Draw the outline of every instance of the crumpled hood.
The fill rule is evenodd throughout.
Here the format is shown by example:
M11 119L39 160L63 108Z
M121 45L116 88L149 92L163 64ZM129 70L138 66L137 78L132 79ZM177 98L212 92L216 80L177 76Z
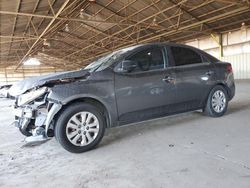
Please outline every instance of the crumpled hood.
M86 70L79 70L81 71L76 71L62 72L50 74L42 76L34 77L25 79L21 81L15 83L9 90L9 94L12 96L17 96L26 92L26 91L35 87L42 86L47 83L51 81L63 79L74 78L80 78L86 76L88 76L89 72Z

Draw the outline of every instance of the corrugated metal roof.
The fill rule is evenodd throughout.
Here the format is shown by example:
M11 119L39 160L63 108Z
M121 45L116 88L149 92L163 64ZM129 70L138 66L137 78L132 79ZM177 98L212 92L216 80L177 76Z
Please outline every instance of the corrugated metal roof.
M68 66L72 68L76 68L88 63L92 59L119 48L136 44L159 41L170 41L183 42L198 37L202 37L211 33L218 33L236 29L241 27L241 22L245 22L247 26L250 22L250 16L249 1L243 0L124 0L95 0L93 3L88 0L70 0L62 11L44 35L39 37L66 1L67 0L0 0L0 36L1 52L0 67L4 67L12 65L20 65L20 61L31 55L39 53L43 53L54 57L63 59L64 64L69 61ZM62 65L56 61L55 66L60 67ZM50 45L44 45L45 38ZM33 43L39 39L39 41L32 47Z

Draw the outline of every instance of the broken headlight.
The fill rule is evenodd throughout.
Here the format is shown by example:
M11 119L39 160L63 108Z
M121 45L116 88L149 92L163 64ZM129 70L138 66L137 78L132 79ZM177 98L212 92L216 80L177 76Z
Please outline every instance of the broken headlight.
M44 87L34 90L28 92L24 94L19 96L17 101L17 105L20 106L27 104L39 97L46 93L48 90L48 88L47 87Z

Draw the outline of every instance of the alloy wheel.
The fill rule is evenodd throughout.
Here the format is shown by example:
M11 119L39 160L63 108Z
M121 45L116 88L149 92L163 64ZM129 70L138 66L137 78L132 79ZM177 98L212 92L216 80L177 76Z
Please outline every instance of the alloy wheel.
M80 112L72 116L69 120L66 127L66 135L68 139L73 145L78 146L84 146L88 145L95 140L99 132L99 122L97 118L93 113L84 111L82 112Z
M220 113L225 109L226 105L226 97L223 91L219 90L218 90L215 92L214 93L212 97L212 107L215 112Z

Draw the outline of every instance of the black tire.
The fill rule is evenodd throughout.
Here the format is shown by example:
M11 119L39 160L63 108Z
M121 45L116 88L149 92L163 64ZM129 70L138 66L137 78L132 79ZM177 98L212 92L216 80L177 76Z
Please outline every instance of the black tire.
M226 113L228 105L228 95L226 90L223 86L219 85L216 86L211 90L207 99L206 105L203 111L205 115L212 117L220 117L224 115ZM224 109L220 112L216 112L212 106L212 98L214 94L217 91L222 91L224 93L226 101L225 100L225 105Z
M90 104L84 103L73 104L67 107L60 115L56 123L55 130L55 136L57 141L61 144L63 148L70 152L75 153L80 153L85 152L92 149L96 147L102 139L104 134L106 125L104 115L94 106ZM66 128L67 124L71 117L78 113L83 111L86 111L91 113L95 115L99 122L99 131L96 137L92 142L87 145L83 146L77 146L71 143L67 137L66 132Z

